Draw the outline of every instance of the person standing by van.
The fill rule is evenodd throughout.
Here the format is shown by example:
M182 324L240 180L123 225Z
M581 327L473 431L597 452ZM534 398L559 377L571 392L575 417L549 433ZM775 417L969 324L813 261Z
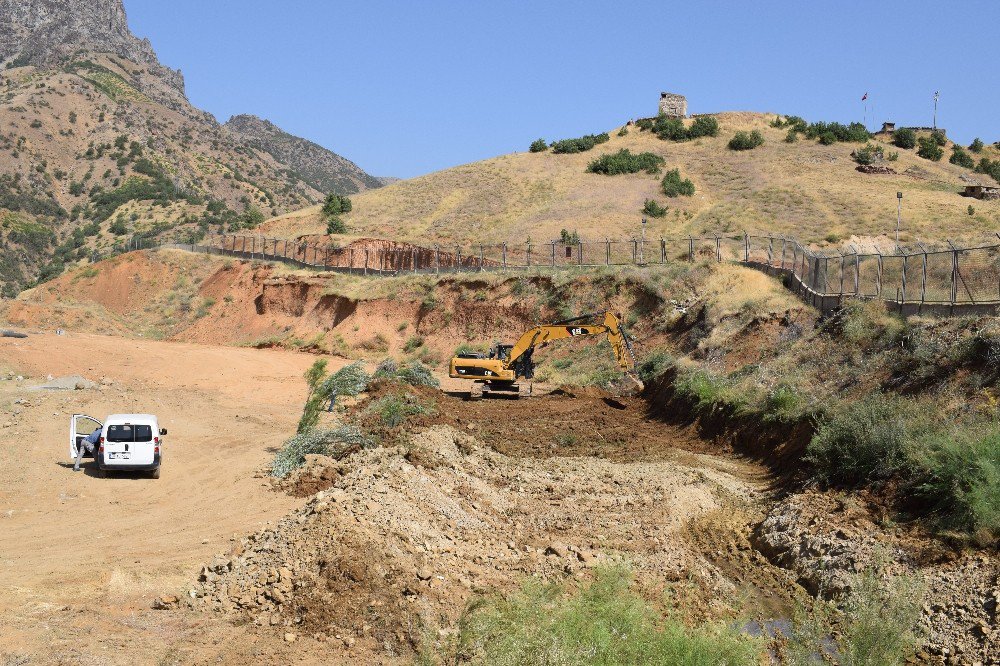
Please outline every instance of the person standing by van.
M85 452L93 455L102 432L102 428L98 428L85 438L81 439L77 449L77 455L75 460L74 471L80 471L80 464Z

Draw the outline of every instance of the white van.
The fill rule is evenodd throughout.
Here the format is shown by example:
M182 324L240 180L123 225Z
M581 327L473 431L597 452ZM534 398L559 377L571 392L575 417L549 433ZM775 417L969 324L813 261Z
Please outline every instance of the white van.
M92 417L79 414L72 417L70 433L70 455L75 458L80 441L100 427L101 433L94 455L100 475L105 476L107 471L149 471L153 478L159 478L162 459L162 439L167 433L166 429L160 429L156 416L147 414L121 414L108 416L103 423Z

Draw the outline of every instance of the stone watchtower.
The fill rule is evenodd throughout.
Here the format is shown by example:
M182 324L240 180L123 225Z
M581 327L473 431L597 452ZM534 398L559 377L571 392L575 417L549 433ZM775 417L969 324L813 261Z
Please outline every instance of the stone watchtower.
M674 118L682 118L687 116L687 102L685 97L681 95L665 92L661 92L659 103L659 114Z

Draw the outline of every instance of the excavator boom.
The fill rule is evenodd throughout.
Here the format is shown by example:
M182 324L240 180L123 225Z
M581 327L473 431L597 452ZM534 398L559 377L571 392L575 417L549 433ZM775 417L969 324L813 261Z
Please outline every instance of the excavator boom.
M605 312L603 316L592 314L550 324L536 326L522 334L513 345L495 345L487 358L480 355L460 356L451 360L449 375L454 378L462 378L502 386L504 390L517 390L515 383L519 378L532 379L534 371L533 354L536 348L557 340L579 337L607 336L619 366L623 373L630 374L634 371L635 363L630 341L622 328L619 318L613 312Z

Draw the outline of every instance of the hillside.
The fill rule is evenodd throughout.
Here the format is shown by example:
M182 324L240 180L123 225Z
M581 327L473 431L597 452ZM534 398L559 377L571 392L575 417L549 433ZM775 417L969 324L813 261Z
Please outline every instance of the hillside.
M59 273L65 264L90 255L135 234L165 238L189 238L205 232L252 226L262 219L320 201L332 189L349 194L381 184L346 159L313 143L287 134L266 121L220 123L187 101L182 74L160 64L148 40L139 40L129 30L121 0L54 2L0 0L0 249L0 292L9 297L35 280Z
M613 128L608 142L578 154L516 153L456 167L355 196L353 212L343 218L352 233L422 242L522 241L528 236L537 241L558 237L561 229L577 230L583 238L628 237L639 233L644 201L651 198L670 209L664 219L650 219L648 233L670 235L763 228L800 236L811 241L892 234L896 221L896 191L904 191L903 239L974 236L1000 229L1000 201L977 201L960 196L967 179L984 177L949 162L950 143L940 163L919 158L914 150L902 150L886 145L886 152L899 151L898 161L887 163L898 175L860 174L850 154L862 144L841 143L825 146L801 136L796 143L785 143L786 129L770 127L774 114L718 113L719 135L686 142L661 141L650 132L629 126L626 137ZM607 176L585 172L593 159L624 148L636 153L651 152L664 158L666 170L676 168L697 187L694 197L666 198L660 189L660 175L639 174ZM265 223L266 234L290 236L321 232L325 227L318 208L310 208ZM726 146L736 131L757 129L765 136L765 144L753 150L733 151ZM978 157L1000 158L992 147ZM873 141L887 143L887 137L876 137Z

